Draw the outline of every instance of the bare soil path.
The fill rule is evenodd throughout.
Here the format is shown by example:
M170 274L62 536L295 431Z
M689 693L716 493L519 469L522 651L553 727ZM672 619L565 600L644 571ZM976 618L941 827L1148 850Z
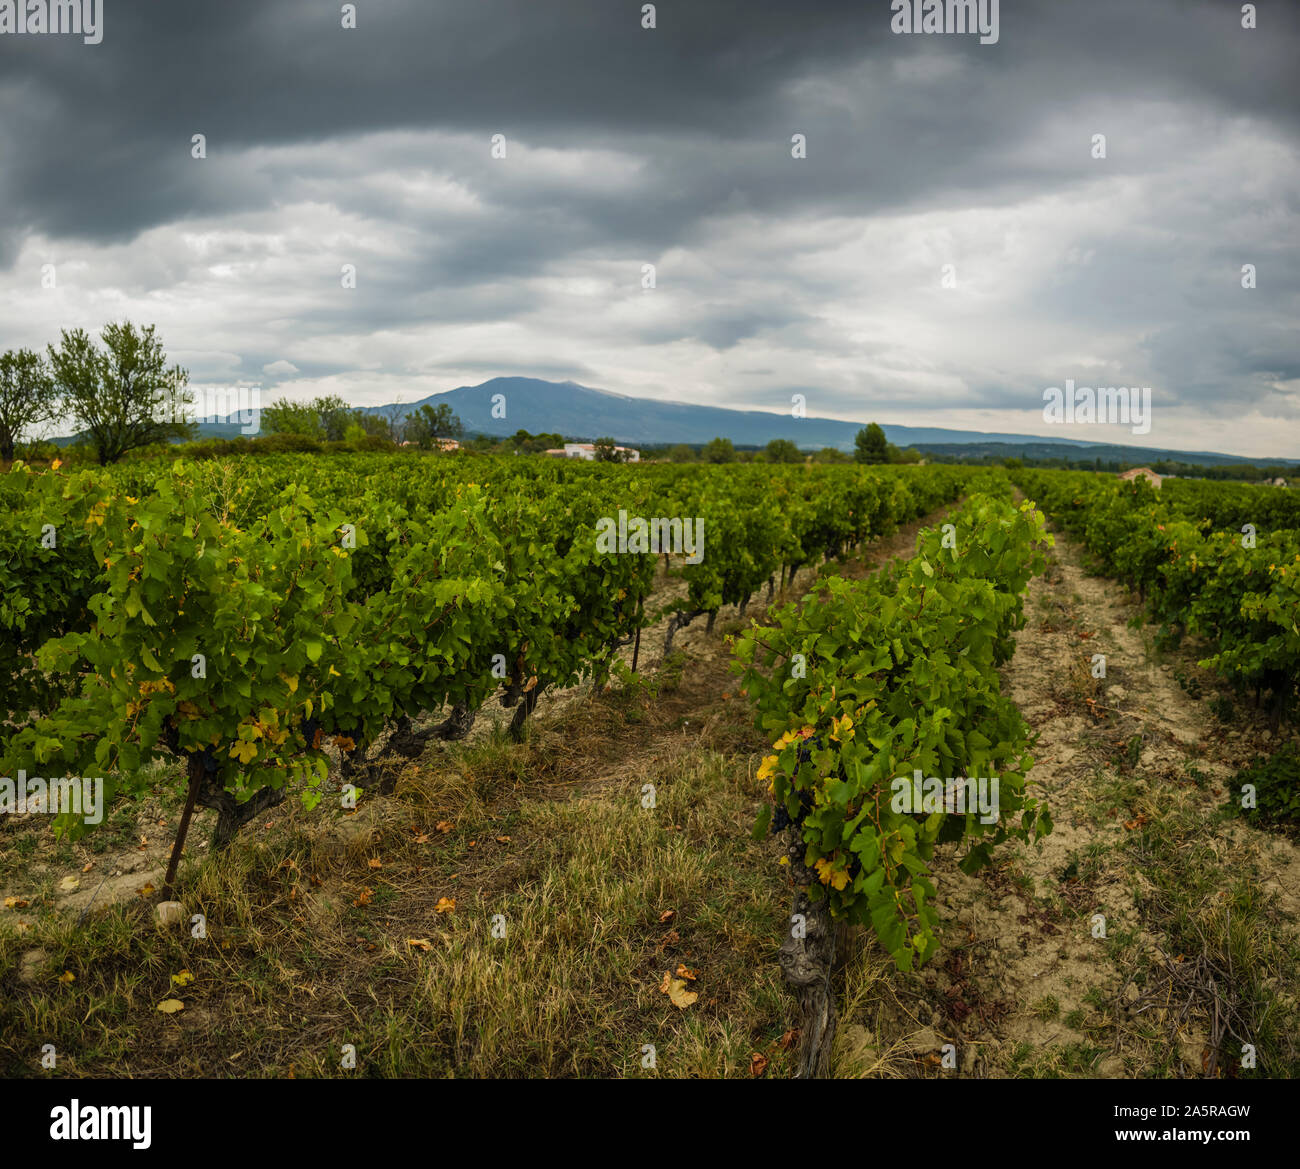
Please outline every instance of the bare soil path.
M1300 891L1300 850L1286 837L1254 829L1222 812L1234 775L1257 754L1272 754L1282 740L1251 714L1224 725L1180 683L1198 675L1193 648L1161 655L1149 630L1129 624L1141 609L1121 585L1086 573L1080 548L1057 532L1052 565L1030 585L1026 627L1017 634L1016 655L1004 670L1004 685L1039 736L1030 778L1049 805L1056 830L1036 847L1016 846L1001 863L971 878L961 873L950 855L935 865L945 932L937 961L903 984L881 1016L870 1059L885 1049L915 1057L953 1043L965 1074L996 1076L1190 1076L1243 1074L1242 1045L1256 1048L1257 1074L1293 1076L1300 1067L1295 1039L1297 895Z

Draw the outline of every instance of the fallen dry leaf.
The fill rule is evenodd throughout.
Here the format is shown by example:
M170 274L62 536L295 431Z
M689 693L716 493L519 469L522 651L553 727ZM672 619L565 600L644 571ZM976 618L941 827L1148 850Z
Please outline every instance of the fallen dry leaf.
M369 887L363 887L362 892L353 904L358 907L370 904L371 899L373 895L373 890Z
M671 929L664 937L663 944L675 944L681 942L680 934L675 929Z
M689 969L680 963L676 971L676 977L692 981L697 981L697 975L695 971Z
M511 837L507 835L503 836L499 836L494 839L499 843L508 843L511 841Z
M432 950L432 945L427 939L422 939L408 938L405 943L410 947L419 949L427 952Z
M88 862L84 865L82 869L82 873L87 873L93 868L94 862L93 860Z
M28 900L22 899L15 896L5 897L3 904L5 908L14 909L19 909L28 907L30 903Z
M427 843L430 839L428 835L424 833L419 833L415 835L414 842L417 843Z
M434 909L438 913L445 913L455 911L455 899L443 897L438 899Z
M452 831L454 827L454 823L450 821L438 821L435 827L438 832L446 834Z
M180 999L168 998L159 1003L156 1009L162 1013L173 1014L183 1010L185 1005Z
M75 975L71 972L65 970L58 980L60 983L69 984L75 981Z
M680 1009L684 1009L694 1003L698 998L698 993L686 991L686 983L680 979L674 978L666 971L659 990L668 995L671 1002Z
M782 1050L788 1050L800 1039L800 1029L789 1029L784 1032L779 1042Z
M138 895L142 898L147 898L155 892L155 888L151 883L147 883L138 890Z
M758 1052L753 1052L751 1055L750 1074L755 1077L762 1076L766 1069L768 1062L765 1056Z
M370 858L367 863L369 868L374 869L381 869L383 866L383 862L378 858Z
M660 923L666 923L672 920L675 916L675 910L670 909L662 912L658 919Z
M177 973L170 976L171 981L174 985L182 987L188 985L194 981L195 977L189 970L185 969Z
M60 890L64 892L71 892L79 888L80 882L77 876L70 875L64 877L59 884Z

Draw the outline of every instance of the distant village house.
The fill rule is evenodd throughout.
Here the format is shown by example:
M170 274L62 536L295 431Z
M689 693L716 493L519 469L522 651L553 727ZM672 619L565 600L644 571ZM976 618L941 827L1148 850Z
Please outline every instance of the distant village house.
M1140 467L1131 469L1120 474L1119 477L1122 480L1134 480L1140 477L1144 478L1151 482L1154 487L1160 488L1162 481L1162 477L1147 467Z
M557 448L547 449L545 454L549 456L581 459L591 461L596 459L595 443L565 443L563 449ZM639 450L617 446L613 449L626 462L640 462Z
M460 449L460 445L459 440L440 438L433 440L438 449L446 451L452 451ZM399 445L403 447L408 447L418 445L410 440L404 440Z

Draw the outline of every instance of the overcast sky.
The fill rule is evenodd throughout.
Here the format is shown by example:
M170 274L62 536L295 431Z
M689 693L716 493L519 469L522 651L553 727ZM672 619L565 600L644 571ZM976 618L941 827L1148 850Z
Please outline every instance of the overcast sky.
M407 401L499 375L529 375L655 398L787 412L799 392L814 416L1066 436L1043 418L1043 389L1064 384L1151 386L1153 428L1075 427L1068 437L1300 458L1299 2L1262 0L1255 30L1242 29L1241 5L1223 0L1002 0L995 44L973 35L894 34L889 0L669 0L656 5L656 29L643 29L642 3L625 0L360 0L353 31L334 0L103 0L102 44L74 36L0 35L0 349L57 341L59 329L125 318L152 323L195 383L259 382L265 398L338 393L357 405ZM1242 288L1242 265L1256 265L1258 288ZM342 288L343 265L356 265L356 289ZM206 159L192 158L194 134L206 135ZM806 135L806 158L791 157L794 134ZM642 288L644 264L655 265L656 288Z

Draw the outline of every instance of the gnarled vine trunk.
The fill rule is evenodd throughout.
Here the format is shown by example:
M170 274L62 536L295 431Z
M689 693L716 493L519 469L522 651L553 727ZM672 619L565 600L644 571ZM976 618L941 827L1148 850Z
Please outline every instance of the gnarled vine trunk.
M826 1078L831 1072L831 1054L837 1018L832 982L835 960L837 931L826 902L812 902L803 889L817 880L804 866L805 846L797 837L789 841L787 854L795 887L792 912L779 958L784 975L799 1001L801 1042L797 1078Z

